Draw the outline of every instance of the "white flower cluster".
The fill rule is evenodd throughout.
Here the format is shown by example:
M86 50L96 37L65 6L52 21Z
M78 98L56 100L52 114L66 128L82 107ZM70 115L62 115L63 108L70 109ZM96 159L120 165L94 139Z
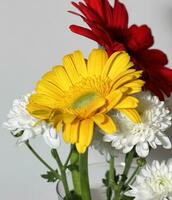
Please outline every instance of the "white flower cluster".
M168 160L167 165L163 160L162 164L157 161L153 161L152 166L148 165L144 168L142 169L140 174L136 177L136 179L135 183L131 186L131 190L130 190L125 194L128 196L136 197L133 199L138 200L172 200L172 160Z
M158 145L162 145L164 148L169 149L171 148L171 143L168 137L164 133L171 125L172 116L169 110L163 101L161 101L155 96L148 92L143 92L139 94L138 93L137 97L140 101L139 106L137 109L141 117L142 122L138 124L135 124L125 116L120 113L115 111L111 113L111 117L116 121L118 130L114 135L105 135L103 138L104 142L107 142L111 144L111 146L118 150L122 150L124 154L131 151L131 150L135 145L137 154L141 157L146 157L149 153L150 147L156 149Z
M18 140L18 144L26 141L39 135L43 135L43 137L46 143L52 148L57 148L60 144L60 140L58 135L53 127L45 122L41 122L36 119L29 114L26 109L26 105L28 104L28 100L30 95L29 94L25 96L23 96L19 99L14 100L12 108L9 113L8 116L8 121L4 123L4 125L8 130L12 132L13 135L17 135L17 134L21 133L21 135Z

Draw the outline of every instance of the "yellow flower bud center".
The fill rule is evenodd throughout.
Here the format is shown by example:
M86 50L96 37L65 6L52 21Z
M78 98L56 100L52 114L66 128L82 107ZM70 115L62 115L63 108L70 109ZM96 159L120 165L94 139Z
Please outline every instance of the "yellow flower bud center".
M90 92L88 93L83 95L78 98L71 106L72 109L79 109L85 107L91 103L96 97L97 96L96 93L92 92Z

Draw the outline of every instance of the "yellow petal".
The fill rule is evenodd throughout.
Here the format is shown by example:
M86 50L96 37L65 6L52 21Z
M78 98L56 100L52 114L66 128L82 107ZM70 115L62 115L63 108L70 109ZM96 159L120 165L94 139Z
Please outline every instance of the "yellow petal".
M42 80L37 83L36 88L36 92L48 95L49 96L57 98L60 96L62 96L64 93L58 86L49 81L45 80L42 79Z
M137 98L130 96L128 96L124 98L119 102L120 103L116 105L115 108L119 109L123 108L127 108L125 109L130 108L136 108L137 107L139 102Z
M63 136L64 141L67 143L73 144L78 142L79 128L79 121L76 121L70 124L66 124L64 125Z
M138 72L135 71L134 73L130 73L130 74L125 76L120 79L115 83L114 82L113 89L117 89L122 86L126 86L124 85L127 84L134 81L134 80L139 78L141 76L142 72L143 71L136 71Z
M130 57L127 53L123 52L117 56L115 60L111 65L112 65L110 70L108 74L108 75L112 80L120 74L133 66L133 63L130 62Z
M72 54L68 55L63 58L63 64L66 71L72 83L74 84L80 80L80 79L77 69L76 71L75 63L74 63L72 58Z
M80 51L76 51L72 54L72 58L75 65L76 71L77 69L78 74L82 75L83 77L87 76L87 68L85 60L82 53Z
M72 86L72 84L68 76L68 75L65 70L64 67L58 66L54 67L53 68L53 72L56 76L56 82L59 88L66 91L67 90Z
M46 120L50 118L48 117L50 117L52 113L52 109L48 107L39 105L35 103L30 102L27 106L27 108L26 108L29 113L36 118L42 120Z
M93 117L94 121L96 120L98 122L102 124L105 122L106 118L104 114L99 113L97 114Z
M145 82L142 80L137 80L133 81L129 83L126 84L119 89L121 89L125 87L125 88L129 88L131 90L127 93L130 94L132 94L137 93L141 91L143 86Z
M102 120L99 115L95 115L93 119L94 121L97 125L99 127L107 134L114 134L112 133L116 132L116 126L112 119L107 115L104 115L105 119L105 120L103 123Z
M61 131L62 127L62 120L60 121L56 124L56 132L59 133Z
M46 81L47 82L51 82L49 83L53 84L58 87L59 85L58 79L56 75L56 72L55 74L53 70L51 71L49 71L42 76L42 80ZM59 67L57 68L63 68L63 66L55 66L51 69Z
M83 146L89 146L91 142L93 134L93 131L94 125L93 121L89 119L84 119L86 120L82 120L80 124L79 137L79 141L78 143Z
M61 117L65 124L66 123L67 124L71 123L75 120L76 116L71 114L62 114Z
M76 143L76 147L78 152L81 154L85 153L85 152L87 148L88 147L79 143Z
M70 140L71 144L77 143L79 138L78 135L79 137L79 125L80 125L79 121L76 121L72 123L71 126Z
M102 76L105 77L107 76L110 70L118 55L122 53L123 52L120 51L113 53L107 61L104 68L102 72Z
M69 143L70 143L70 139L71 129L71 124L66 124L64 125L63 136L64 142Z
M108 103L107 110L108 111L112 109L112 108L116 106L121 99L123 95L123 94L120 90L116 90L112 92L107 96Z
M104 105L105 105L106 101L104 98L99 97L99 98L96 99L96 100L92 102L88 109L87 108L86 116L88 116L95 111L100 108Z
M125 52L117 52L113 54L112 55L107 62L105 68L106 69L103 73L103 75L108 75L108 77L112 79L112 80L118 76L122 73L125 72L125 71L133 66L133 64L134 63L130 62L130 56ZM110 70L107 70L108 69Z
M97 76L101 75L102 71L105 66L106 61L107 63L108 57L107 52L105 50L101 49L94 49L90 54L88 60L88 66L87 64L88 69L88 73L89 75L93 75Z
M137 71L134 69L128 69L128 70L121 73L119 75L112 79L113 86L118 80L119 80L125 76L130 75L131 75Z
M48 96L44 94L41 94L38 93L34 94L30 96L29 101L43 106L46 106L53 109L54 107L55 109L58 105L58 101L55 100L57 99Z
M138 112L136 111L138 110L132 109L117 109L129 118L135 123L140 123L141 122L141 118Z

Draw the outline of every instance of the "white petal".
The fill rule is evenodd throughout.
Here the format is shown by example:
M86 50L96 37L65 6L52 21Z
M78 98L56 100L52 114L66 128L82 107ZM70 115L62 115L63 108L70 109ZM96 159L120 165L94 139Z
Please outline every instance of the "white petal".
M169 138L163 134L161 135L157 135L158 138L161 142L163 147L167 149L171 149L172 147L171 142Z
M149 147L147 142L143 143L140 143L136 145L136 150L137 154L141 157L145 157L148 156L149 152Z
M49 128L47 126L47 128L44 132L43 136L44 140L48 146L49 145L52 149L53 148L55 149L60 146L60 139L58 133L56 133L56 131L53 127Z

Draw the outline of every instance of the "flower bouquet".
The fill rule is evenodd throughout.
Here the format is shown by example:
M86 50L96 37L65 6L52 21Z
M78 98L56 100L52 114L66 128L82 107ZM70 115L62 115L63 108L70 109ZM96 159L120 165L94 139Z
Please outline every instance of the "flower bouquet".
M136 25L128 26L128 14L124 4L116 0L113 7L107 0L84 0L77 3L72 1L72 5L80 12L68 11L78 16L87 24L88 28L75 25L70 26L71 31L96 41L99 47L91 50L88 59L84 57L81 51L77 50L69 55L64 56L62 64L55 66L48 72L43 75L41 80L36 84L35 91L14 101L12 109L8 115L8 121L4 124L17 140L18 144L24 143L45 167L49 170L41 176L49 182L57 182L62 184L65 196L61 199L70 200L94 200L91 193L91 188L89 180L88 165L89 148L92 147L105 156L105 162L108 166L106 174L99 174L104 191L104 196L101 200L168 200L172 199L172 161L153 161L151 165L147 163L147 157L152 149L156 149L159 145L169 150L172 146L166 131L172 124L172 101L170 97L172 90L172 70L166 67L168 60L166 55L160 50L151 48L154 42L151 30L147 25L138 26ZM51 156L57 163L56 167L50 166L36 151L31 144L31 139L39 135L43 136L44 140L51 148ZM70 145L69 153L64 163L58 151L61 140ZM117 169L116 157L123 154L125 158L120 173ZM72 178L72 183L68 183L68 177Z

